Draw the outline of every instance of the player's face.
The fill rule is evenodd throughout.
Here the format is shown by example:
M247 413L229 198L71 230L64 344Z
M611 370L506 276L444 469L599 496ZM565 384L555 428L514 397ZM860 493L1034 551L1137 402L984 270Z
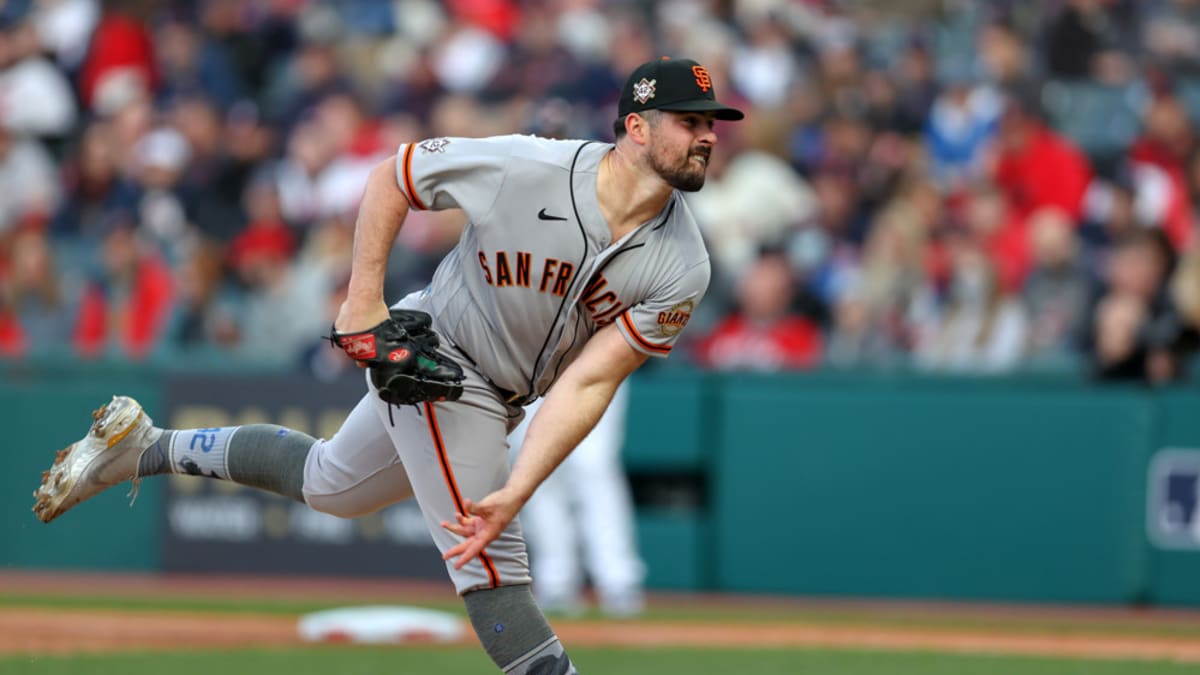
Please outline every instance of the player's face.
M717 139L714 129L715 113L681 112L669 112L663 111L652 126L648 148L649 165L663 180L676 189L690 192L700 190L704 184L708 162Z

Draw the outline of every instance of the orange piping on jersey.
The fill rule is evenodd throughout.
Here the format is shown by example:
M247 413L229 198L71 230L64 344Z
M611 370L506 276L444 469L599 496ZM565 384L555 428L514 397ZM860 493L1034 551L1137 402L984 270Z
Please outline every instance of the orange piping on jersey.
M640 345L648 351L661 354L666 354L670 352L672 348L668 346L659 345L652 343L647 340L638 332L631 319L628 310L620 316L620 320L624 325L631 336Z
M405 190L409 198L410 205L418 210L427 210L417 193L415 186L411 176L411 163L415 148L415 144L411 143L406 145L402 163L402 173Z
M600 313L593 316L593 321L598 325L607 325L613 321L616 316L624 311L624 304L618 301L611 308L607 309Z
M431 403L425 402L424 407L427 420L443 474L458 513L466 514L461 497L438 425L434 408ZM499 577L494 565L485 551L481 551L479 557L488 575L491 587L495 588L499 586Z

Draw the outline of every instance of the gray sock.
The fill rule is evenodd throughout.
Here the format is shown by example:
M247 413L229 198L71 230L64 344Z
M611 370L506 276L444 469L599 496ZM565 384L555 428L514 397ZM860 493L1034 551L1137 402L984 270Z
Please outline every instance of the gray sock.
M575 668L535 602L528 584L471 591L462 596L476 634L489 656L507 675L578 675Z
M170 473L168 457L172 441L176 432L172 430L163 430L154 443L144 450L139 460L137 475L139 477Z
M304 469L308 453L318 440L307 434L280 426L259 424L241 427L230 443L227 458L230 479L238 483L264 489L304 503L304 498L302 493Z
M172 473L199 475L229 480L248 486L264 489L302 502L303 471L308 452L317 440L307 434L275 425L255 424L235 427L181 430L167 430L140 456L138 476Z

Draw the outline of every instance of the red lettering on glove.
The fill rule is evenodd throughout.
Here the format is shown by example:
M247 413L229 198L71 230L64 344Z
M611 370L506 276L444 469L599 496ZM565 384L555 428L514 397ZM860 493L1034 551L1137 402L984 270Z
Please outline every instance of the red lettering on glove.
M360 335L339 336L339 344L351 358L359 360L371 359L376 356L376 345L375 336L371 334L358 334Z

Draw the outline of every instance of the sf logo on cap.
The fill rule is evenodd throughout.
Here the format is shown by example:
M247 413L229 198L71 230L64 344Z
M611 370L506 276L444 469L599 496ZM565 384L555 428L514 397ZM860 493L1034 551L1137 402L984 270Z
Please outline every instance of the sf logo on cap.
M711 78L707 70L703 66L697 65L691 69L696 79L696 82L703 92L707 92L712 86Z
M644 104L655 96L655 92L656 80L648 80L644 78L634 85L633 91L635 100L639 103Z

